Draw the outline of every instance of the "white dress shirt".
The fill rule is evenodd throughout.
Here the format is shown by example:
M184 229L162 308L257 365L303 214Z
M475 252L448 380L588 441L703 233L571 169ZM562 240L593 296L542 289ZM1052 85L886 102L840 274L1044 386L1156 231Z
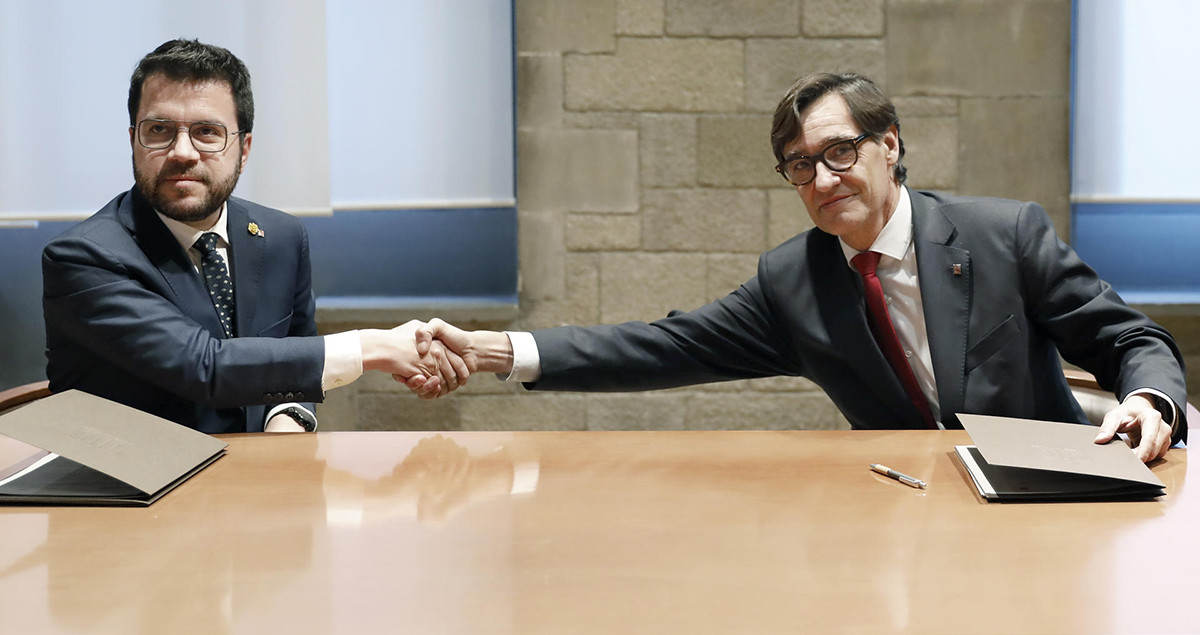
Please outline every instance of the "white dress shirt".
M883 290L891 322L922 392L929 404L932 415L939 428L945 429L941 422L936 382L934 377L918 276L916 255L913 240L912 209L908 189L902 185L896 208L868 251L879 252L881 256L876 273ZM861 252L849 246L839 238L839 242L849 267L859 275L850 260Z

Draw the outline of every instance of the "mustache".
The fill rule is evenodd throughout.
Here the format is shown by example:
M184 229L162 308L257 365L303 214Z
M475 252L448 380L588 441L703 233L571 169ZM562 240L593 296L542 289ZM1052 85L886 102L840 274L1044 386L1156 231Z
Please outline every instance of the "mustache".
M180 177L185 177L191 179L195 179L207 184L209 183L209 176L202 171L189 168L171 168L165 165L157 176L157 181L160 183L168 179Z

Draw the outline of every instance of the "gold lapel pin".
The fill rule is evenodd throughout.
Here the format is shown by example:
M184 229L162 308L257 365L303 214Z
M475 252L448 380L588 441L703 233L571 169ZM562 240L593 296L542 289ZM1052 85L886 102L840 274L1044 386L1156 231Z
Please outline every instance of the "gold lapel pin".
M265 236L265 234L261 228L254 222L250 222L247 227L247 230L250 235L261 237Z
M952 266L953 275L958 276L962 276L962 265L955 262Z

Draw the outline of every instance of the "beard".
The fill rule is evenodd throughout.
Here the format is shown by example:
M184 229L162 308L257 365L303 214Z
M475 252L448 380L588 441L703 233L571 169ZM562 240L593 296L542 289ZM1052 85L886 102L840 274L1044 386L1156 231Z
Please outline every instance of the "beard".
M173 167L167 163L158 174L149 174L140 170L135 160L133 165L136 187L153 207L167 217L184 223L197 222L206 218L219 210L235 189L241 172L242 160L239 152L234 170L225 178L215 182L211 175L199 172L196 167L186 168ZM169 198L162 189L167 179L184 175L199 179L207 192L198 200L180 200Z

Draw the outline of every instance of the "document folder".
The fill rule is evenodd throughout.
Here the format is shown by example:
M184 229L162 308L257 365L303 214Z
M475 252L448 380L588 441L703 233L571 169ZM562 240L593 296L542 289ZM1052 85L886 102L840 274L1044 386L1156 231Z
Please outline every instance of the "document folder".
M1164 485L1137 457L1129 447L1118 439L1103 445L1093 443L1098 429L1092 426L980 415L957 414L974 442L975 446L955 446L956 455L968 472L979 494L987 501L1075 501L1098 500L1143 500L1164 495Z
M0 504L38 504L147 506L225 454L227 443L189 428L121 404L75 390L69 390L19 407L0 416L0 434L44 450L14 465L0 467Z

